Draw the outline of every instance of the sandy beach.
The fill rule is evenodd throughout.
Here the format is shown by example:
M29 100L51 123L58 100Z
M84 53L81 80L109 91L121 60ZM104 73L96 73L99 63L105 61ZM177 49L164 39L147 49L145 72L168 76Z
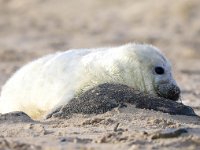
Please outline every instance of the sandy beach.
M197 0L179 0L175 1L171 0L165 0L161 1L157 0L148 1L142 0L109 0L111 1L99 0L96 1L90 0L83 1L79 0L70 1L40 0L29 1L23 0L18 1L10 0L0 0L0 86L2 87L9 77L18 69L25 64L37 58L54 52L77 48L87 48L111 46L116 46L131 42L152 44L161 49L172 63L174 75L182 91L181 98L183 104L191 106L198 115L200 115L200 49L199 51L200 43L200 2ZM200 118L191 116L171 115L151 110L139 109L131 105L126 108L117 108L104 114L93 114L89 115L77 114L68 119L60 119L56 118L37 120L33 120L24 114L20 113L13 115L0 115L0 150L9 149L21 150L30 149L44 150L55 149L81 149L88 150L99 149L97 150L106 149L114 150L121 149L127 149L131 150L138 149L200 149Z

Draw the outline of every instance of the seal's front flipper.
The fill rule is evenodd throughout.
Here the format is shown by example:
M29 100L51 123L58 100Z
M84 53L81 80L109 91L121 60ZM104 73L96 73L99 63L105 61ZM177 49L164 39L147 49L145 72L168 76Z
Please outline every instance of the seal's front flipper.
M137 107L135 108L148 109L158 111L160 111L164 113L168 113L172 115L180 115L193 116L197 116L192 108L188 106L184 105L181 103L176 102L171 100L159 97L148 96L144 95L145 96L140 97L140 99L135 100L131 101L130 99L129 103L133 104Z

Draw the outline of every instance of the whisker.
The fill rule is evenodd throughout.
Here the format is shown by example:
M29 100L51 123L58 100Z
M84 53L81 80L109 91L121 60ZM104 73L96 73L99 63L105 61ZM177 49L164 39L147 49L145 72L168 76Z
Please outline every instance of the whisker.
M182 99L181 94L178 100L180 100L181 104L184 104L182 103Z

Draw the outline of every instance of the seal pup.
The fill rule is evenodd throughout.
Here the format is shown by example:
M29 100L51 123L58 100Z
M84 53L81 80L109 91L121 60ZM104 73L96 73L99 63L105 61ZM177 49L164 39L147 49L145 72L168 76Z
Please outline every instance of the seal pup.
M68 103L73 98L93 87L103 83L114 83L123 84L145 93L173 100L178 100L180 94L180 90L175 81L172 75L171 66L168 60L157 48L150 45L140 44L129 44L116 47L105 48L85 49L76 49L49 55L33 61L29 63L17 71L5 84L2 89L0 101L0 113L5 113L13 111L23 111L33 118L38 118L59 107Z

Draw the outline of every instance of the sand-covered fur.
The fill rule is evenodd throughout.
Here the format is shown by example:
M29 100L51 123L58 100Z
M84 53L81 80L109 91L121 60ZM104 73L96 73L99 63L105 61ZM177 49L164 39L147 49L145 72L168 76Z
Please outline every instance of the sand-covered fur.
M64 118L69 118L75 114L101 114L110 111L115 108L120 108L127 107L128 103L133 105L137 108L143 109L147 109L151 110L160 111L164 113L168 113L172 115L180 115L193 116L197 116L192 108L181 103L173 101L172 100L154 96L148 94L144 94L144 93L129 87L125 85L119 84L115 84L105 83L97 86L72 99L67 105L62 106L51 112L45 117L48 119L53 117Z

